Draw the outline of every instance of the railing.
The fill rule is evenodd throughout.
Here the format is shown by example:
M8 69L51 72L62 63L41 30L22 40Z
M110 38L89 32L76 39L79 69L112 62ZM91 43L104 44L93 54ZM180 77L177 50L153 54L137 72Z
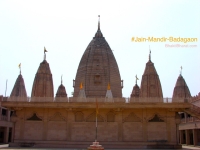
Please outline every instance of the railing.
M200 121L198 118L194 117L186 117L188 118L183 118L181 119L181 123L187 123L196 122Z
M194 121L194 117L190 117L186 118L187 122L193 122Z
M91 97L87 98L71 97L67 98L67 97L62 98L64 97L53 98L55 97L29 97L25 98L17 97L8 97L6 101L21 102L70 102L68 103L75 102L96 102L96 99L97 99L98 102L109 103L113 103L111 102L118 103L175 103L179 102L182 103L187 101L184 99L175 99L175 100L171 98L164 98L150 97L146 98L142 97L137 98L89 98Z
M181 123L186 123L186 119L184 118L182 118L181 121Z
M162 98L130 98L129 101L131 103L135 103L140 102L138 103L145 102L157 102L155 103L159 102L157 103L163 103L164 101L164 99Z
M8 121L8 117L3 115L1 117L2 122L3 121Z

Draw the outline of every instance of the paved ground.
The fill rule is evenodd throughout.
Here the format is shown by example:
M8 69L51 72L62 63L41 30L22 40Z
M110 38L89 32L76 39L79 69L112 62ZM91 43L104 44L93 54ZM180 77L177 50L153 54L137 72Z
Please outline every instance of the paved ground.
M3 150L3 149L8 150L18 150L16 149L31 150L31 149L34 150L32 149L37 150L88 150L86 149L71 149L57 148L47 148L49 149L45 148L14 148L8 147L8 144L3 144L5 145L0 145L0 149ZM198 147L190 146L183 146L183 149L181 150L200 150L200 149L199 145ZM105 149L108 150L117 150L115 149ZM125 149L128 150L137 150L135 149ZM123 149L116 149L119 150L125 150ZM154 150L152 149L147 149L150 150ZM142 150L141 148L140 150ZM157 148L156 150L158 150ZM166 148L165 150L167 150Z

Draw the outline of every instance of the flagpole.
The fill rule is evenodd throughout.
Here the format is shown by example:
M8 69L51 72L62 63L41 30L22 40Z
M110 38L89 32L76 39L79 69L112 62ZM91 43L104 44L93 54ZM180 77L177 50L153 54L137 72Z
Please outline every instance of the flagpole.
M96 117L96 135L95 142L97 142L97 114Z
M97 142L97 130L98 132L97 128L98 126L97 122L98 122L97 118L98 112L98 107L97 109L98 105L97 100L96 98L96 131L95 142Z

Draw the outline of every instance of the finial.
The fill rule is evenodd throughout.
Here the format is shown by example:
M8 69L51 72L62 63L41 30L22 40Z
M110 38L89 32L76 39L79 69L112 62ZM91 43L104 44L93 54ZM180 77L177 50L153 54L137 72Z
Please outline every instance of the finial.
M149 61L151 61L151 55L150 44L149 47Z
M108 83L107 90L110 90L110 83Z
M44 60L46 60L46 52L48 52L44 46Z
M181 76L182 74L182 66L179 68L181 68L180 73Z
M83 86L82 81L80 84L80 90L82 90Z
M100 15L97 16L99 17L98 24L98 30L100 30Z
M21 62L18 66L20 70L20 76L21 74Z
M134 76L136 77L136 83L137 85L137 80L138 80L140 79L136 76L138 75Z
M62 76L61 74L61 85L63 83Z

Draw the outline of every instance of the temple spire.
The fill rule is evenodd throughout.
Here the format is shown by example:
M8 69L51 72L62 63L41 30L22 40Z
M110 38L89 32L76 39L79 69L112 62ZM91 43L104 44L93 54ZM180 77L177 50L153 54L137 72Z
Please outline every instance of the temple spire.
M110 87L110 83L108 83L107 87L107 91L108 90L112 89Z
M80 90L84 89L83 88L83 85L81 81L80 86Z
M106 97L105 98L105 102L115 102L113 100L113 96L111 90L110 83L108 83L107 88Z
M48 52L44 46L44 60L46 60L46 52Z
M20 71L20 76L21 74L21 62L18 66Z
M100 30L100 15L98 15L99 20L98 21L98 30Z
M63 83L62 76L61 74L61 85Z
M149 61L151 61L151 55L150 44L149 47Z

